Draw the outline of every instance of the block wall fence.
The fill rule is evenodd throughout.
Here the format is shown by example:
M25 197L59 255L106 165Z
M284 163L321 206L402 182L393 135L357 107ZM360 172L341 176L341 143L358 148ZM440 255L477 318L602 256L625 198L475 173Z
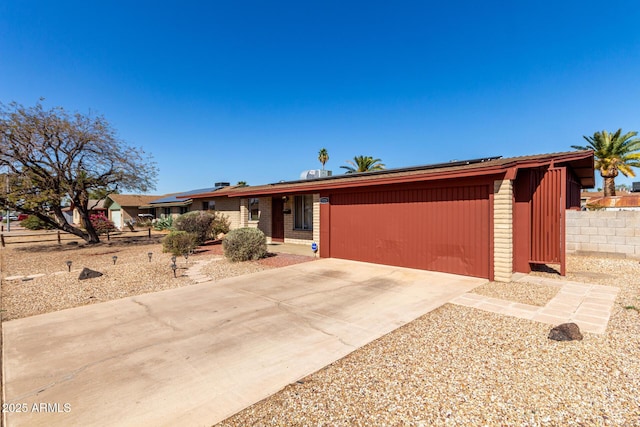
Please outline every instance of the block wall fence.
M640 259L640 211L583 211L567 210L566 215L566 253L573 254L607 256L611 257Z

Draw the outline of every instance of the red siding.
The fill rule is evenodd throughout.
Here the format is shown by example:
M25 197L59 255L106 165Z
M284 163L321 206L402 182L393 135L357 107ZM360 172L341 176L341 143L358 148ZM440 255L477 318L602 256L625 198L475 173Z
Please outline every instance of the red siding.
M561 244L562 228L561 223L564 216L565 202L562 189L564 176L562 168L550 168L545 172L541 170L532 171L534 176L532 182L539 182L532 195L532 235L530 262L543 264L550 263L561 263Z
M490 277L490 255L491 225L490 184L432 188L420 188L341 193L335 193L330 195L330 212L325 213L330 219L329 253L332 257L482 277Z

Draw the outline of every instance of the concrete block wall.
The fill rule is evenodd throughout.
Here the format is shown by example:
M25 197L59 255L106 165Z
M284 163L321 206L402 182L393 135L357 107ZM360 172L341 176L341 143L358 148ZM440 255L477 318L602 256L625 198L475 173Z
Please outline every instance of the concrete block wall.
M582 211L568 210L566 214L566 252L570 253L640 259L640 211Z
M502 282L511 282L513 267L513 185L511 180L494 181L494 280Z

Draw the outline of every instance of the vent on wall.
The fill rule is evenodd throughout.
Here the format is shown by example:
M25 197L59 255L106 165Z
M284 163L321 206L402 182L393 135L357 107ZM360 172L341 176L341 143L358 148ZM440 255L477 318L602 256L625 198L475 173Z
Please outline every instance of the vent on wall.
M633 182L631 191L634 192L640 192L640 182Z
M326 170L319 170L315 169L317 170L309 170L303 171L300 175L300 179L306 180L309 179L323 178L327 177L332 176L332 171Z

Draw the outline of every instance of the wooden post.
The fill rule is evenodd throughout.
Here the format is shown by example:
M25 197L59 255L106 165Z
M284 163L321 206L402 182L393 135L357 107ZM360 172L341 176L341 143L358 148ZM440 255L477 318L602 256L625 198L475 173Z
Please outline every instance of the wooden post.
M61 244L61 234L59 229L57 232L57 241L60 246Z
M108 229L106 233L107 235L107 240L110 241L110 233Z
M151 227L149 227L148 230L148 238L151 239Z
M0 239L1 245L4 249L5 246L5 243L4 234L0 234Z

